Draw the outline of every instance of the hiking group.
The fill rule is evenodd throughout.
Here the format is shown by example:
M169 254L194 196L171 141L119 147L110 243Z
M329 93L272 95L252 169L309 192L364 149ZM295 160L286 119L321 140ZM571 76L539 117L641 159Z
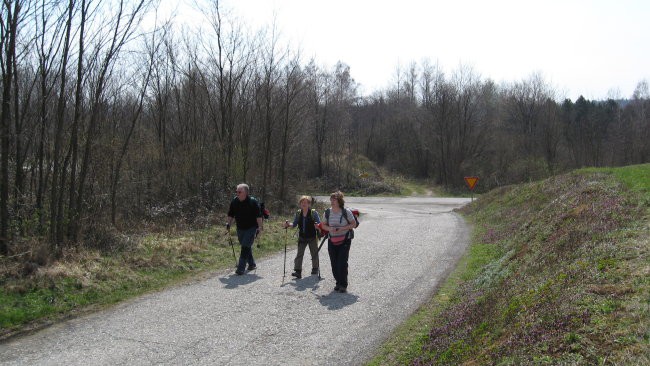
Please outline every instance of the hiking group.
M299 209L295 214L292 222L285 220L282 224L285 229L292 228L298 228L298 238L297 242L298 250L294 263L294 271L291 275L297 279L302 278L303 256L308 246L311 256L311 275L320 275L318 237L323 236L321 244L327 239L332 272L336 282L334 291L343 293L347 291L348 283L348 263L351 241L354 236L354 229L359 225L356 213L345 207L344 194L338 190L330 195L330 203L331 207L325 210L323 222L317 211L311 207L313 199L309 196L302 196L299 200ZM231 226L234 220L237 227L237 235L241 248L240 256L235 273L239 275L244 274L246 269L251 272L257 268L252 252L254 241L263 229L263 219L264 211L257 199L249 195L249 186L242 183L237 186L236 195L231 202L228 210L226 228L229 235Z

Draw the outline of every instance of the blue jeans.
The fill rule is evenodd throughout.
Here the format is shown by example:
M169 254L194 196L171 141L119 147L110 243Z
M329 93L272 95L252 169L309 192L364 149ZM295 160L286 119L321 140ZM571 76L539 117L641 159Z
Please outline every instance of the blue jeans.
M339 286L348 287L348 261L351 244L351 239L345 239L343 243L339 245L333 245L328 239L328 249L333 275L336 281L336 285Z
M256 232L258 228L254 227L253 228L241 230L237 229L238 240L241 246L241 249L239 261L237 268L237 271L242 272L246 269L246 263L250 266L256 266L253 256L252 250Z

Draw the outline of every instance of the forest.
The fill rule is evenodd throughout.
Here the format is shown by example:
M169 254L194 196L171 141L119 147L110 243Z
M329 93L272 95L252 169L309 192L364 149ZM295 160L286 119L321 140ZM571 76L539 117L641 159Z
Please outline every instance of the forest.
M276 28L252 29L220 7L218 0L207 1L204 20L185 26L156 17L156 3L150 0L6 0L0 6L0 64L2 81L0 121L0 256L15 255L18 241L45 240L55 255L63 246L88 245L95 232L108 229L128 230L148 222L181 216L193 218L223 208L239 182L249 183L255 195L279 211L307 187L326 193L337 189L374 194L392 190L378 171L368 171L375 165L393 174L427 180L452 192L463 188L463 175L478 175L482 192L504 185L535 180L580 167L618 166L650 162L650 92L647 80L640 80L633 95L608 100L566 99L535 70L525 79L498 84L464 65L448 71L429 60L415 61L387 76L389 87L361 96L353 72L343 59L334 66L324 66L283 42Z

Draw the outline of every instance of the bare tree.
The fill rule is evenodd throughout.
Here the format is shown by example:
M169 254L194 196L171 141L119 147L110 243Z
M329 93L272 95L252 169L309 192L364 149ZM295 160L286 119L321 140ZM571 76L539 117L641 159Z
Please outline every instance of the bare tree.
M277 119L277 111L275 98L278 81L281 76L280 69L280 65L283 60L276 54L278 45L277 30L274 25L271 30L271 36L269 43L263 51L262 77L263 83L260 92L260 96L263 101L262 107L263 135L263 167L261 199L266 201L267 195L267 185L271 178L272 168L271 170L273 152L272 135Z
M67 34L67 18L58 13L56 4L43 2L37 8L34 19L36 35L36 51L38 55L39 91L40 130L37 136L38 140L38 149L36 158L38 176L37 180L36 207L39 218L39 232L43 228L46 215L43 211L44 196L47 188L48 177L52 169L46 168L47 163L49 167L49 160L46 162L46 147L48 143L48 137L47 133L52 119L51 106L54 101L54 93L56 73L64 70L56 69L56 60ZM62 14L67 14L64 10Z
M331 82L332 78L330 74L319 70L312 62L308 72L308 77L310 88L310 103L312 111L314 130L314 140L316 148L316 155L317 167L316 172L318 176L324 175L324 164L323 164L325 144L327 140L327 133L330 122L329 110L331 102L332 89Z
M650 160L650 88L647 80L642 80L637 85L633 94L633 100L630 107L632 120L633 130L636 131L633 145L635 147L636 155L633 159L633 162L638 163L646 162Z
M131 139L137 123L141 115L146 94L148 89L151 76L153 70L154 60L162 43L160 40L156 39L157 31L151 33L151 43L145 46L148 51L148 58L143 63L144 72L141 76L141 85L134 108L135 110L130 113L130 119L128 128L116 160L111 172L111 186L110 190L111 194L111 221L114 226L116 225L117 195L117 191L123 164L130 145Z
M124 46L132 39L137 25L150 2L146 0L141 0L134 3L132 9L126 9L125 1L120 1L109 24L112 31L108 39L108 46L104 51L97 69L96 79L92 91L90 103L90 113L85 134L86 140L82 159L75 207L71 209L71 225L73 225L72 240L76 241L79 229L78 221L82 216L84 205L84 192L89 169L92 157L92 147L96 136L95 131L99 122L101 102L109 75L116 60Z
M447 185L451 183L449 160L451 145L452 132L454 117L453 112L454 102L456 99L456 91L450 83L446 81L443 73L439 70L425 69L425 73L423 77L423 95L424 107L428 114L426 130L429 133L428 146L435 157L433 170L437 173L437 182Z
M305 106L299 98L305 89L304 76L300 68L299 55L297 55L285 66L284 73L284 82L285 86L283 92L284 96L283 117L281 121L281 125L282 137L280 145L280 180L279 197L284 203L286 200L286 173L288 154L290 147L290 132L295 134L301 121L300 116Z
M252 136L254 129L256 117L256 110L255 95L256 85L260 85L259 78L255 73L252 72L247 74L246 78L242 80L237 106L238 112L237 134L240 150L241 176L240 181L244 182L248 181L248 173L250 168L252 149ZM255 65L252 65L251 69L255 70Z
M330 152L329 156L334 164L336 186L341 187L344 178L346 184L350 184L351 162L351 147L353 137L350 130L352 123L352 117L350 111L356 97L356 84L351 75L349 65L339 62L334 66L333 89L334 124L331 125L334 138L330 142Z
M9 251L9 235L8 231L10 218L8 209L9 201L9 171L10 137L12 133L10 125L11 117L12 89L15 70L16 44L18 33L18 25L22 15L23 1L3 1L0 7L0 49L3 53L0 57L0 66L2 74L2 103L0 119L0 230L0 255L7 255Z
M58 100L56 108L54 138L54 148L52 157L53 161L52 176L52 181L50 195L50 239L53 254L58 252L58 245L63 239L63 232L62 228L63 222L61 215L60 202L62 202L63 192L63 186L59 184L60 176L64 176L61 166L61 156L65 114L67 103L66 93L68 78L67 71L71 42L70 38L72 29L75 6L74 0L70 0L66 9L64 38L59 71L59 87Z
M202 69L202 80L207 91L212 93L209 102L210 113L213 121L216 138L215 142L220 151L218 155L223 163L221 178L222 188L227 189L230 185L235 143L235 123L238 117L237 99L242 83L250 69L252 61L252 53L247 49L244 34L241 26L234 21L224 17L218 1L212 1L209 21L212 34L205 42L204 49L207 55L206 67L210 74L205 74Z
M522 143L522 152L527 156L534 156L537 146L538 128L541 121L540 114L547 99L554 99L554 92L546 83L540 73L534 73L526 80L519 82L513 84L511 88L507 90L506 94L509 121L521 139Z
M547 99L543 106L541 113L541 127L540 144L547 166L548 171L552 174L556 171L558 163L559 153L560 146L563 140L563 133L561 124L560 109L556 102L550 99Z
M14 215L20 235L24 235L23 217L27 193L25 185L26 168L25 163L32 146L34 135L33 131L35 114L32 110L31 106L35 91L37 81L37 72L29 65L30 55L29 51L33 44L34 40L33 32L20 31L24 35L16 40L16 53L13 59L13 68L14 72L13 83L13 91L14 95L13 102L14 139L15 173L13 194L14 208ZM31 5L28 1L23 8L19 28L25 29L24 23L31 18Z
M73 115L70 140L69 145L69 153L71 157L68 212L68 237L75 239L78 228L78 222L79 218L78 213L75 209L76 186L79 145L79 127L82 116L83 90L85 71L84 60L86 29L86 22L88 18L89 7L93 1L81 0L80 11L80 24L78 42L77 70L76 79L74 103ZM64 163L64 169L67 169L67 163ZM59 211L63 205L59 203ZM61 187L65 186L62 181ZM61 212L58 216L62 216Z

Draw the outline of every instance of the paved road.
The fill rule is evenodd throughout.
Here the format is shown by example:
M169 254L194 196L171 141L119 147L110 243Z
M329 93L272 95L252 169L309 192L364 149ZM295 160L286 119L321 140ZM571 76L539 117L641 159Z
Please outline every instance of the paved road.
M326 246L321 253L322 282L313 275L294 282L288 270L286 281L282 283L283 255L259 261L257 273L234 277L232 271L216 273L209 279L149 295L96 314L76 319L45 329L39 333L0 344L0 365L7 365L289 365L358 365L369 359L394 328L426 301L466 248L468 241L468 230L462 218L450 211L467 203L466 199L432 198L353 198L347 200L347 206L360 208L363 214L350 254L349 292L344 294L333 292L333 281ZM287 255L287 268L292 268L290 260L296 255L293 249ZM309 269L309 255L305 254L305 267Z

